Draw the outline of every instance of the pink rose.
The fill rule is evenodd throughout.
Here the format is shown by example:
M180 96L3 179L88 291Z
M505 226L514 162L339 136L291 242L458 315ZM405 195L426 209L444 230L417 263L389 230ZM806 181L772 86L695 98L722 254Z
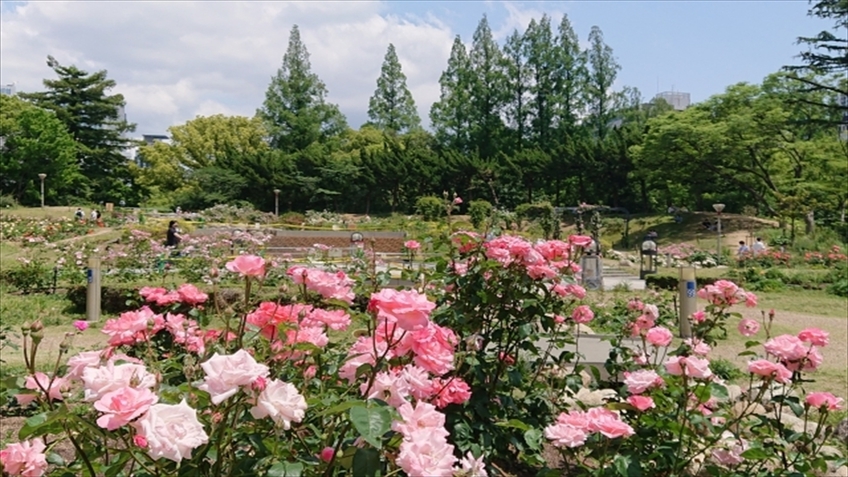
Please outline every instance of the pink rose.
M148 389L142 388L123 387L123 388L107 393L94 403L94 408L104 414L96 420L99 427L112 431L125 425L142 415L154 404L158 401L158 397Z
M238 392L240 386L250 386L258 377L268 377L269 367L258 363L244 348L231 355L220 355L216 353L200 366L206 374L204 382L197 388L210 393L212 403L217 405Z
M101 351L85 351L69 358L67 363L68 369L66 373L66 378L71 379L81 379L84 369L88 367L98 367L101 362Z
M802 360L807 355L808 351L800 338L786 334L778 336L767 341L764 345L765 350L770 354L784 361L790 362Z
M570 426L588 433L589 431L589 418L586 412L573 410L567 413L561 413L557 418L557 423Z
M642 412L655 407L655 404L651 397L646 396L635 395L628 397L627 402L632 405L638 410Z
M643 314L636 318L635 325L638 330L647 330L655 326L655 320L651 315Z
M156 385L157 379L155 375L149 373L142 364L129 363L116 365L112 360L103 365L98 367L88 367L84 369L82 376L84 387L84 400L90 402L97 401L105 395L124 387L151 388Z
M691 319L696 323L701 323L705 321L706 317L706 315L704 311L696 311L691 315Z
M588 409L587 414L590 431L600 433L608 438L628 437L635 433L634 429L626 423L622 421L617 414L605 408L599 407Z
M208 299L208 295L199 290L196 286L187 283L180 286L177 290L182 302L192 305L196 305L204 303Z
M335 451L333 447L324 447L318 456L321 461L326 462L331 462L333 459L335 452Z
M437 408L443 408L450 404L464 404L471 396L471 390L468 384L460 378L455 377L446 379L436 378L433 379L431 389L434 396L432 399Z
M247 277L262 277L265 273L265 260L259 256L251 255L240 255L233 260L226 263L226 268L233 273L238 273L242 276Z
M101 331L109 336L108 344L114 347L133 344L146 341L149 337L148 327L154 322L156 316L149 307L145 306L138 310L123 313L116 319L109 319L104 324Z
M192 450L208 442L208 436L198 419L196 410L188 406L185 400L176 405L158 404L151 406L147 412L133 424L138 434L146 440L148 453L152 459L157 460L163 457L178 463L185 458L190 458Z
M746 318L741 320L738 326L739 332L744 336L749 337L755 335L759 331L760 327L759 323L755 320L748 318Z
M36 392L32 394L20 394L15 396L20 406L25 406L29 404L39 396L43 395L42 389L47 390L47 398L51 401L63 401L62 390L68 387L68 383L67 379L60 377L56 377L52 379L44 373L36 371L35 375L31 375L26 378L25 384L25 388Z
M684 375L699 379L706 379L711 377L712 373L709 367L709 361L704 359L693 356L683 357L675 356L668 359L665 365L667 372L672 375Z
M649 329L646 335L646 339L653 347L666 347L670 345L674 335L666 328L660 326Z
M798 338L803 342L809 343L815 346L824 347L828 345L829 341L829 333L823 330L816 328L808 328L803 330L798 334Z
M587 433L583 430L566 424L556 423L545 428L544 432L546 437L554 447L563 448L561 447L575 448L583 445L587 438Z
M139 295L147 301L151 303L155 303L161 295L167 294L167 290L165 288L157 287L156 288L150 287L144 287L139 290Z
M572 235L568 237L568 242L572 245L576 247L587 247L593 243L592 237L579 235Z
M752 308L756 307L758 302L757 300L757 296L753 293L746 291L745 294L745 303L746 307L748 307Z
M83 320L75 320L73 323L74 328L75 328L80 332L84 332L89 327L89 323L87 321Z
M458 196L454 198L453 203L454 205L458 205L463 203L463 200L459 197Z
M379 292L372 294L368 308L377 311L379 318L385 319L390 322L396 322L400 328L409 331L425 328L429 322L429 316L436 305L423 295L413 290L406 290L400 291L389 288L385 288Z
M444 428L445 422L445 415L436 410L435 406L429 403L418 401L414 406L408 402L401 405L398 410L402 420L392 422L392 429L405 437L411 436L417 431L423 430L433 432L443 438L447 437L448 433Z
M759 359L748 362L748 370L749 372L765 378L774 378L775 381L786 384L791 382L792 372L783 365L763 359Z
M709 345L697 338L690 338L685 340L684 339L684 343L691 348L693 354L704 356L708 354L711 350L711 347Z
M453 455L454 446L447 443L445 438L429 430L419 430L413 432L402 441L396 463L408 476L452 477L454 473L454 466L457 458Z
M344 272L340 271L332 273L317 269L306 268L301 266L293 266L286 271L287 275L291 276L293 281L298 284L304 284L308 290L315 292L327 299L338 299L351 305L355 296L351 289L354 283Z
M828 412L829 411L841 410L843 399L839 398L828 392L812 392L807 395L805 400L808 405L815 408L827 407Z
M625 376L624 383L631 394L642 394L647 390L654 387L660 387L664 385L664 381L657 373L652 370L640 370L633 372L625 372L624 375Z
M581 305L576 307L572 314L572 318L576 323L585 324L590 322L594 317L594 313L588 305Z
M652 304L645 304L643 308L642 312L653 320L659 319L659 311L657 306Z
M13 476L34 477L39 477L46 473L48 466L44 452L46 447L41 438L29 440L21 442L8 444L3 450L0 450L0 462L5 473Z
M422 368L414 365L406 365L401 372L400 377L404 382L409 391L410 395L419 400L428 399L432 396L433 388L433 383L429 376L428 372Z
M277 425L281 426L286 430L290 429L292 422L301 422L304 417L307 406L305 399L297 390L294 385L278 380L273 380L268 383L256 400L256 404L250 411L252 416L257 419L271 417Z
M420 243L414 240L411 240L404 242L404 247L409 250L417 250L421 247Z

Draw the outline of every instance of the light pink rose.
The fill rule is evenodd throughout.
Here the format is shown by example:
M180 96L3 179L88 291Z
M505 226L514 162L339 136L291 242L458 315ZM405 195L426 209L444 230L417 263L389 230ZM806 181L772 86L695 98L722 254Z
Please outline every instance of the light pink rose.
M709 361L704 359L693 356L685 357L676 356L668 359L665 365L667 372L672 375L684 375L699 379L707 379L711 377L712 373L709 367Z
M196 286L187 283L180 286L177 290L182 302L192 305L198 305L206 302L208 298L208 295L199 290Z
M99 367L102 359L101 356L102 351L85 351L69 358L67 364L68 369L66 373L66 378L71 379L81 379L84 369L88 367Z
M97 425L110 431L120 428L142 415L154 404L158 401L158 397L148 389L142 388L125 387L107 393L94 403L94 408L104 414L96 420Z
M404 242L404 247L409 250L419 250L421 246L420 243L414 240L411 240Z
M655 320L651 315L643 314L636 318L635 323L637 330L647 330L655 326Z
M304 417L307 406L305 399L297 390L294 385L278 380L270 380L258 397L255 405L250 411L252 416L257 419L271 417L277 425L281 426L286 430L290 429L292 422L301 422Z
M188 406L184 399L178 405L158 404L151 406L147 412L133 424L138 434L146 440L148 454L152 459L157 460L163 457L178 463L185 458L190 458L192 450L208 442L208 436L198 419L196 410Z
M803 330L798 334L798 338L803 342L809 343L815 346L824 347L828 345L829 341L829 333L823 330L816 328L808 328Z
M456 459L453 454L454 446L448 444L445 438L427 430L419 430L413 432L402 441L398 456L395 462L408 476L447 477L452 477L454 473L454 466Z
M755 320L749 318L745 318L740 321L738 327L738 331L744 336L749 337L755 335L759 331L760 327L759 323Z
M459 464L459 468L455 475L474 477L488 477L488 473L485 468L484 456L482 455L478 458L474 457L471 451L468 451L465 457L461 458Z
M745 460L741 456L743 449L739 446L734 446L728 449L724 448L717 448L712 451L712 459L719 464L727 467L731 467L741 463Z
M617 414L605 408L598 407L587 410L587 416L589 424L589 430L593 432L598 432L609 438L627 437L633 435L635 432L633 428L621 420Z
M157 287L156 288L150 287L144 287L139 290L139 295L147 301L151 303L155 303L161 295L167 294L167 290L165 288Z
M748 370L749 372L765 378L772 378L776 381L785 384L791 382L792 372L783 365L779 363L775 363L764 359L759 359L748 362Z
M624 375L625 376L624 383L631 394L642 394L647 390L656 387L660 387L664 385L664 381L657 373L652 370L640 370L633 372L625 372Z
M557 419L557 423L570 426L585 432L589 434L589 418L586 412L574 410L567 413L560 413Z
M327 299L336 299L351 304L355 296L351 289L354 283L344 272L340 271L333 273L318 269L308 268L300 266L293 266L286 272L296 284L304 284L308 290L315 292Z
M343 310L327 310L319 308L314 308L306 317L300 326L326 326L333 330L343 330L347 329L351 322L350 315Z
M8 444L3 450L0 450L0 462L5 473L7 473L12 476L35 477L39 477L43 475L47 472L48 466L44 452L46 447L41 437L21 442Z
M792 335L784 334L767 341L764 345L765 350L770 354L784 361L790 362L799 361L807 355L808 349L798 337Z
M379 399L386 402L391 406L395 407L399 407L406 403L410 392L408 383L400 377L400 373L395 370L378 372L370 386L367 380L363 381L360 386L360 391L366 399Z
M839 398L828 392L811 392L805 397L805 402L812 407L817 408L826 407L828 411L834 411L842 409L843 398Z
M253 255L240 255L233 260L226 263L226 268L233 273L238 273L242 276L247 277L262 277L265 273L265 260L261 257Z
M584 430L568 425L557 422L557 423L546 427L544 431L545 437L549 440L554 447L562 448L563 447L574 448L584 445L588 436Z
M648 316L653 320L657 320L659 317L659 311L657 306L653 304L645 304L643 308L643 314Z
M129 363L116 365L112 360L103 365L98 367L88 367L84 369L82 377L84 385L84 400L90 402L97 401L106 394L124 387L151 388L156 385L157 379L155 375L149 373L142 364Z
M155 322L156 315L149 307L145 306L138 310L123 313L116 319L110 319L106 321L101 330L105 334L109 335L108 345L115 347L134 344L138 342L143 342L149 339L149 326Z
M634 395L627 398L627 402L632 405L638 410L643 412L656 406L652 398L645 396Z
M753 308L757 306L758 302L757 297L754 293L747 291L745 293L745 303L746 307L748 307Z
M592 237L579 235L572 235L568 237L568 242L572 245L576 247L587 247L593 243Z
M583 324L589 323L594 317L594 313L588 305L581 305L576 307L572 314L572 318L576 323Z
M238 392L240 386L250 386L258 377L267 377L269 370L267 366L260 364L243 348L231 355L220 355L216 353L200 366L206 374L204 382L197 388L210 393L212 403L217 405Z
M444 427L445 423L445 415L438 411L432 404L422 401L418 401L414 406L408 402L403 404L397 409L401 417L401 421L394 421L391 428L405 437L409 437L413 435L415 431L422 430L435 433L442 438L447 438L448 434Z
M704 356L708 354L711 350L711 347L709 345L697 338L690 338L685 340L684 339L684 343L691 348L693 354Z
M653 347L666 347L671 344L673 337L671 331L664 327L658 326L660 327L654 327L648 330L646 334L646 339Z
M413 290L398 291L390 288L386 288L372 295L369 304L369 309L377 311L378 317L392 322L396 322L401 329L409 331L425 328L429 322L429 316L436 305L423 295Z
M427 371L417 366L408 364L402 369L400 376L405 382L409 390L410 395L419 400L428 399L432 396L433 388L433 383Z
M31 394L19 394L15 396L20 406L26 406L36 399L36 397L44 395L42 389L47 390L47 398L51 401L63 401L62 390L68 388L68 379L61 377L56 377L52 379L43 372L36 372L35 375L31 375L26 378L25 384L25 388L35 392Z

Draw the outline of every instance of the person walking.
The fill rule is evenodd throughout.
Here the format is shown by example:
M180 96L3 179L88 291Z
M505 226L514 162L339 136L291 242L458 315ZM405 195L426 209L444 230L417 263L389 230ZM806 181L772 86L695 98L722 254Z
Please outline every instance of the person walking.
M767 248L761 237L756 237L756 241L753 245L752 249L755 256L765 253Z
M78 207L74 214L75 219L79 221L85 220L84 219L84 215L85 215L83 211L80 207Z
M182 239L183 238L180 233L175 220L171 220L169 223L168 228L166 235L166 247L174 248L178 246Z
M750 249L745 242L746 241L741 241L740 240L739 245L737 252L738 257L743 258L749 254L750 253Z

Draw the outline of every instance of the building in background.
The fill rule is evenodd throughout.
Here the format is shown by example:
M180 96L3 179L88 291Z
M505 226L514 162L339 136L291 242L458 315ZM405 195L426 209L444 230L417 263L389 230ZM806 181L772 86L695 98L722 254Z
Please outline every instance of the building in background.
M16 94L16 87L14 83L10 83L12 84L0 85L0 95L4 95L13 96Z
M131 159L140 167L143 168L149 167L149 163L144 160L143 154L141 154L139 146L152 145L158 142L161 142L167 144L171 144L171 140L169 136L165 135L158 135L144 134L139 142L137 139L135 143L139 145L133 147L129 150L132 155Z
M685 110L690 104L690 93L673 91L668 91L666 92L658 93L655 98L661 98L663 99L676 110Z

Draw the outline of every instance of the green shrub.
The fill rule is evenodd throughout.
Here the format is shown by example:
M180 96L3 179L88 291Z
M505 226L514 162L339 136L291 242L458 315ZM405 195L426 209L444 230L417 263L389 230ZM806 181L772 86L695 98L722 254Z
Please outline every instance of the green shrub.
M46 265L42 259L34 258L35 259L22 261L21 265L3 270L0 274L0 280L25 294L37 291L41 291L49 289L52 281L52 269Z
M0 207L5 208L13 208L18 207L18 203L15 198L10 195L0 195Z
M662 290L677 291L679 283L679 277L676 275L654 274L646 276L646 286L649 288L654 288ZM696 281L698 288L712 284L719 280L727 280L727 278L699 277Z
M486 221L491 217L493 210L492 204L484 200L475 200L470 202L468 210L472 225L476 228L481 228Z
M422 216L423 219L429 221L437 221L445 212L445 206L442 199L434 196L421 196L416 201L415 208L417 213Z
M733 381L746 375L733 363L729 360L722 358L717 358L710 361L710 367L717 377L727 381Z
M546 238L550 238L554 236L559 227L559 221L556 215L555 210L551 203L547 202L539 202L530 204L526 203L516 207L515 212L516 216L520 220L534 221L540 226Z
M285 224L294 225L303 225L306 221L306 217L304 214L297 212L287 212L279 215L279 221Z

